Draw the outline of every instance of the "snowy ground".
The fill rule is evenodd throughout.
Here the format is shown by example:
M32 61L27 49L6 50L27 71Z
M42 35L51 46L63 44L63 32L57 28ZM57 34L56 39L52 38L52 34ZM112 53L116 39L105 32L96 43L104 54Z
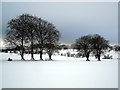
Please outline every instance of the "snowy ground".
M113 59L103 59L101 60L103 61L99 62L93 57L90 58L91 61L89 62L85 62L86 58L77 58L61 56L54 56L52 57L54 61L20 61L20 56L16 54L12 54L2 53L0 55L3 57L0 59L4 60L2 62L2 82L3 88L118 88L118 62L117 58L118 54L113 52L111 54L113 55ZM10 56L15 61L9 62L7 61L7 60ZM25 55L25 58L30 59L30 55ZM39 55L35 55L35 59L39 59ZM47 58L45 55L43 57L44 59Z

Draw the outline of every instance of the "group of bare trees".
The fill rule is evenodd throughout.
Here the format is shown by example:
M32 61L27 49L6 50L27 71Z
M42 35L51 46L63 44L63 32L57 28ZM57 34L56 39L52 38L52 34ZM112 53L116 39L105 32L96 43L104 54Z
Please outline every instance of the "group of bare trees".
M21 60L25 60L24 58L24 54L29 48L31 56L31 60L35 60L34 57L34 49L37 48L38 52L40 55L40 60L43 60L42 56L43 54L43 50L45 50L49 56L49 60L52 60L51 57L53 53L56 49L61 48L68 49L68 47L64 45L58 45L58 42L60 37L60 33L53 24L48 22L48 21L42 19L35 16L34 16L27 14L23 14L15 18L10 20L8 23L8 29L6 35L5 42L6 40L7 44L15 48L17 48L17 50L19 50L21 56ZM89 57L91 53L95 55L96 59L97 57L99 62L100 60L101 54L110 47L109 45L109 41L107 40L103 37L97 34L93 34L95 35L89 35L83 36L77 39L76 40L75 44L72 44L72 48L73 46L75 50L76 49L83 55L87 58L87 61L89 61ZM118 49L117 46L116 49Z
M82 54L88 59L85 61L89 61L90 52L91 53L95 55L95 56L98 60L99 62L100 60L101 54L105 52L106 49L107 51L109 47L110 49L109 43L110 42L103 37L97 34L93 34L95 35L89 35L83 36L77 39L76 40L75 45L74 43L74 48L77 49L80 53L84 53Z
M27 49L29 46L31 55L31 60L35 60L34 57L34 46L36 45L39 50L40 58L40 60L44 60L42 58L43 50L47 50L45 51L47 52L49 56L49 60L52 60L51 57L54 51L55 50L60 37L60 33L53 24L48 22L48 21L42 19L35 16L34 16L27 14L23 14L14 19L11 19L8 23L8 29L7 31L5 40L10 46L19 47L20 54L21 56L21 60L25 60L24 58L24 54L27 46Z

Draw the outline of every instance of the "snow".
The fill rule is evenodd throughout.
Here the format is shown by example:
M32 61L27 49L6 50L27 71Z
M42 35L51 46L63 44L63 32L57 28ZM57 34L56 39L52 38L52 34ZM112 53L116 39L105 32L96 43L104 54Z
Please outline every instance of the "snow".
M20 61L20 57L18 54L2 53L0 55L2 56L1 60L3 60L2 63L2 87L5 88L118 88L118 62L117 58L118 54L114 52L109 53L112 55L113 55L113 59L102 59L102 61L101 62L97 61L94 57L90 57L91 62L87 61L86 60L85 62L86 58L81 58L67 57L58 55L56 56L52 56L53 61L24 61ZM9 57L13 59L15 61L10 62L6 60L9 58ZM30 59L30 55L26 54L25 57L28 60ZM39 55L35 54L37 55L34 55L35 59L39 60ZM48 56L44 55L43 54L43 59L48 58Z

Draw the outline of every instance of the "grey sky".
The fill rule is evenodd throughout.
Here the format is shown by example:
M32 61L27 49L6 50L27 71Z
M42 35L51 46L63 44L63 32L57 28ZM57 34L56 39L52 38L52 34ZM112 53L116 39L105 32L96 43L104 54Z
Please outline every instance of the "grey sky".
M24 13L28 13L42 18L50 22L52 22L61 33L61 38L60 42L65 43L74 43L75 39L76 39L84 35L91 34L99 34L103 36L107 39L110 40L110 43L117 43L118 39L118 6L117 8L118 3L108 2L109 3L103 2L104 3L97 2L99 3L92 2L88 2L84 3L80 2L76 3L71 2L62 2L64 3L56 2L58 3L51 2L41 3L43 2L29 3L24 3L26 2L20 3L9 2L5 3L4 1L3 6L3 32L6 30L7 22L11 19Z

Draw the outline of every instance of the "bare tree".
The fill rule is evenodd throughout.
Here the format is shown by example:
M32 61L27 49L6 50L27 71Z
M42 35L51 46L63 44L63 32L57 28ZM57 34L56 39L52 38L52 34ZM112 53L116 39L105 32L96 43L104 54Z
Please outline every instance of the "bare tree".
M47 30L48 22L40 18L38 19L37 28L35 32L36 41L37 41L40 55L40 60L44 60L42 58L43 51L45 47L46 40L48 35L47 34Z
M31 50L31 60L35 60L34 57L34 42L36 42L35 38L36 40L35 35L37 33L35 33L37 25L38 18L34 16L27 14L25 14L25 19L26 23L25 21L26 26L25 30L26 28L26 36L29 41L30 46Z
M23 15L25 14L21 15L14 19L11 19L8 23L8 29L6 33L6 36L5 41L10 45L16 47L20 47L20 50L21 60L25 60L24 57L24 52L25 50L24 45L27 41L26 35L26 31L24 30L26 30L25 15Z
M49 23L47 27L47 33L46 46L45 47L47 52L49 56L49 60L52 60L51 57L53 53L57 48L57 44L59 40L60 36L60 32L57 30L53 24Z
M90 52L92 51L91 48L91 42L92 36L90 35L85 35L87 36L83 36L77 39L76 40L75 45L74 49L75 48L81 53L83 53L83 57L84 56L88 59L85 61L89 61Z
M105 52L103 51L106 50L110 47L109 45L109 41L107 40L103 37L97 34L96 34L94 35L93 36L93 37L91 41L92 42L91 45L92 43L93 52L95 52L95 54L98 59L99 62L100 60L101 54Z

